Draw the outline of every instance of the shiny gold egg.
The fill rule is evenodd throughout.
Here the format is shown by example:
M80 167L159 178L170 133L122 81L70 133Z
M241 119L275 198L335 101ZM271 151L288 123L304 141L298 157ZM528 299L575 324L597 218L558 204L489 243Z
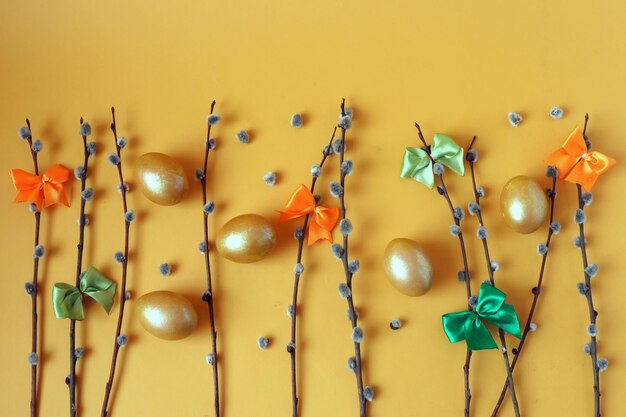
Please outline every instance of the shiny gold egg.
M225 258L238 263L250 263L259 261L269 254L274 248L277 240L275 231L271 224L262 216L255 214L245 214L236 217L224 224L218 233L216 239L216 244L218 252Z
M173 292L167 291L154 291L141 296L136 302L136 310L138 314L140 322L146 331L155 336L161 339L168 340L177 340L182 339L190 335L197 325L197 314L190 301L183 296Z
M384 264L386 273L391 284L401 293L412 297L424 295L431 288L433 272L428 258L421 248L415 241L405 238L398 238L390 241L385 250Z
M544 191L540 185L534 180L527 176L517 176L508 181L501 192L500 201L500 205L501 213L507 225L515 231L519 233L526 234L531 233L538 229L545 220L548 214L548 202Z
M187 177L182 166L178 161L171 157L161 153L152 152L144 154L135 161L135 167L139 188L143 195L151 201L157 204L165 206L175 205L185 197L189 187Z

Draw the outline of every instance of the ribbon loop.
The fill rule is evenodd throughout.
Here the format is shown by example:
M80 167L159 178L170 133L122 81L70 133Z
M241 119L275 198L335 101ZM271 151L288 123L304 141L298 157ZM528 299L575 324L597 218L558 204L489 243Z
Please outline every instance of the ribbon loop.
M83 302L84 296L90 297L103 307L107 314L111 311L114 301L114 297L116 289L116 284L108 279L98 270L91 266L84 272L79 285L80 289L66 283L55 283L53 289L53 304L55 315L58 319L68 318L74 320L82 321L85 317L84 315Z
M282 222L312 214L313 214L308 223L308 235L307 242L309 246L320 240L326 240L332 243L332 231L339 219L340 213L337 207L329 208L316 205L314 196L305 185L300 185L288 200L285 211L276 210L280 215L279 221Z

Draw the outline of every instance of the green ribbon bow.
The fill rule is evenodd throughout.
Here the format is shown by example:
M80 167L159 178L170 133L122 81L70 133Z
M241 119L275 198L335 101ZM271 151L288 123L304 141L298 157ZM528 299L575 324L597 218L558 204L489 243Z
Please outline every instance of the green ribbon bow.
M464 152L463 148L456 144L453 139L444 134L436 133L434 136L433 143L430 149L430 158L426 151L420 148L414 147L407 147L404 156L400 176L403 178L412 178L422 183L432 189L434 185L433 160L446 166L459 175L464 176L464 161L463 156Z
M501 291L487 283L482 283L475 311L467 311L445 314L442 318L444 331L451 343L465 340L469 349L473 350L496 349L497 345L483 320L488 322L520 339L521 339L521 330L517 316L512 305L504 303L506 295Z
M93 299L104 308L107 313L111 311L114 301L114 297L116 289L116 284L108 279L98 270L90 266L84 273L80 280L79 289L67 283L55 283L52 292L54 312L57 318L60 319L67 318L80 321L84 320L83 299L85 295Z

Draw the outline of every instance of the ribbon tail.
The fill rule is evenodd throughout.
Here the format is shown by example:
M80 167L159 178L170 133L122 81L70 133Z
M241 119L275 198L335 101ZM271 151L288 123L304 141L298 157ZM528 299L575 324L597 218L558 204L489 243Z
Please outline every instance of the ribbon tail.
M483 316L486 320L494 325L519 339L522 337L521 330L518 318L513 306L509 304L503 304L501 308L494 314Z
M469 349L473 351L478 350L497 349L497 345L491 334L486 326L476 314L472 320L468 320L465 324L466 342Z
M332 233L326 229L321 226L315 221L311 220L309 223L308 230L307 244L310 246L320 240L325 240L329 242L329 243L333 243Z
M569 172L565 178L565 181L581 185L586 191L590 191L599 177L599 175L594 172L586 165L585 161L581 161Z
M60 184L56 184L48 182L49 183L45 183L43 189L44 199L43 203L46 208L59 202L61 202L62 198L63 190L63 186Z

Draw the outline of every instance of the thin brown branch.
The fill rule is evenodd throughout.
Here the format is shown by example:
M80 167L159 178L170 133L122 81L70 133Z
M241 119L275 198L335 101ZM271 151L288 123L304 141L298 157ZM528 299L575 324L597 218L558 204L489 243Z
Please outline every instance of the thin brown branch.
M85 216L86 199L82 195L86 188L86 182L88 174L88 163L90 154L87 149L87 143L86 136L82 134L83 150L83 174L80 179L81 185L81 200L79 218L79 237L77 247L77 257L75 279L75 284L76 288L80 288L80 282L82 271L85 227L86 223ZM76 349L75 343L76 325L76 320L70 319L70 326L69 335L70 339L69 346L70 371L68 380L70 403L70 417L74 417L78 414L78 410L76 400L76 368L77 358L75 353ZM80 125L84 124L82 116L80 119Z
M595 309L592 294L591 277L587 272L588 262L585 237L584 222L580 222L579 227L579 236L584 274L584 280L586 287L586 291L585 296L587 301L590 324L596 326L598 313ZM593 387L594 393L594 417L600 417L601 414L599 369L597 363L597 336L594 334L590 336L591 340L590 347L590 356L592 363L592 367L594 383ZM579 209L584 211L584 203L582 195L582 188L580 184L577 184L578 204Z
M343 252L341 257L347 286L349 290L347 300L352 330L358 326L358 316L354 306L352 286L352 282L353 274L350 270L348 261L349 243L348 233L343 233ZM362 369L362 363L360 346L360 342L354 341L355 358L356 366L354 370L356 378L360 411L360 417L365 417L367 414L367 400L365 396ZM341 192L339 193L340 209L340 221L346 219L345 192L345 182L346 174L342 168L344 160L346 144L345 141L346 129L340 126L341 130L341 145L339 165L340 169L340 180ZM341 116L346 117L345 104L345 99L342 99L341 108Z
M471 295L471 290L470 275L465 244L463 234L460 228L460 219L454 215L454 206L451 199L443 178L443 174L437 175L440 184L437 188L438 193L443 196L447 203L451 215L456 226L459 226L459 232L458 236L463 264L463 275L466 291L466 295L467 309L471 312L472 308L469 303ZM464 416L469 417L470 413L471 397L470 380L469 376L472 351L466 347L466 359L463 367L464 377L464 396L465 400L464 409ZM418 137L424 146L423 148L432 160L430 149L421 130L420 126L416 121L415 126L418 132Z
M31 352L38 356L38 281L39 257L34 256L33 269L32 290L30 294L31 298ZM37 389L38 363L31 364L31 386L30 417L36 417L38 412ZM31 125L28 117L26 121L29 132L27 139L34 166L35 175L39 175L39 171L37 153L32 148L32 134ZM34 249L39 245L41 217L41 212L36 209L35 216Z
M207 132L203 168L203 174L200 180L202 189L203 221L204 245L205 249L204 254L205 266L207 283L206 296L203 296L203 300L207 303L209 317L211 337L211 344L213 363L212 361L214 390L214 409L215 417L220 417L220 405L219 382L218 366L217 345L217 337L214 303L214 298L210 261L210 250L208 236L208 219L209 213L204 208L207 203L207 183L206 185L209 152L211 151L210 138L212 124L207 120ZM214 108L216 103L213 99L210 109L210 114L213 114Z
M499 328L498 333L501 344L501 350L507 376L507 381L515 414L517 417L521 416L513 379L512 370L510 363L504 330ZM468 162L470 167L473 188L474 200L478 208L476 215L480 226L485 227L485 226L480 205L480 197L481 197L476 184L475 165L475 161L468 158ZM494 276L494 269L492 266L487 237L481 238L489 279L492 286L496 287ZM470 151L476 139L475 135L467 151Z
M292 417L298 417L298 405L299 401L297 393L297 377L296 357L297 305L299 284L301 273L295 272L292 300L291 321L291 339L289 344L287 350L290 355L291 369ZM297 234L298 245L297 258L296 263L301 265L304 245L304 239L310 217L308 213L304 218L302 226L302 233ZM327 151L331 147L336 133L337 127L335 127L333 131L329 142L327 146L323 151L323 156L319 165L321 171L327 158L331 153ZM310 192L314 193L315 188L318 177L314 175L311 182Z
M121 264L122 268L119 310L110 369L109 376L105 388L105 393L101 413L101 417L106 417L109 413L109 403L115 375L116 367L120 346L118 339L120 336L123 322L125 306L127 299L126 293L130 230L130 221L126 217L126 213L128 212L126 183L124 181L121 152L121 148L118 144L118 140L114 106L111 107L112 121L110 128L112 132L117 155L119 159L117 167L120 188L122 199L122 205L124 217L124 247L123 258Z
M511 369L513 372L519 359L527 337L532 330L532 321L542 289L543 279L548 256L550 252L549 248L554 231L551 227L554 221L554 217L556 193L556 189L557 177L552 178L552 186L548 194L550 201L550 211L548 232L545 244L548 249L542 258L537 284L533 289L533 298L531 306L522 335L520 342L517 347L517 351L511 363ZM504 384L499 398L492 413L492 417L496 417L502 404L508 388L508 378Z

